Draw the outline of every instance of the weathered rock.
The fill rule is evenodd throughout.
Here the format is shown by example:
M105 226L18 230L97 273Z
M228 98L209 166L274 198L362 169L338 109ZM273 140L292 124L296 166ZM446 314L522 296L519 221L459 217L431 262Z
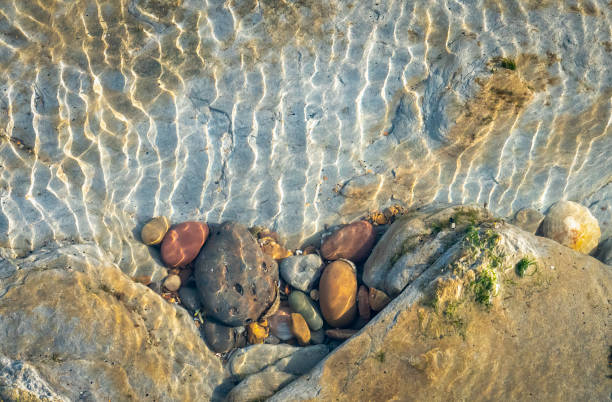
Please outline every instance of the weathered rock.
M312 331L310 332L311 336L311 340L310 340L312 344L321 344L325 342L325 330L321 329L317 331Z
M316 331L322 328L323 324L323 321L320 313L309 297L305 293L295 290L290 293L288 300L289 304L294 312L301 314L308 324L311 330Z
M341 258L356 262L362 261L367 258L374 245L375 239L375 234L373 226L368 221L358 221L341 228L325 239L321 247L321 254L324 259L329 260L336 260Z
M262 344L269 333L269 329L267 320L260 322L254 322L247 325L248 341L251 344Z
M372 310L377 312L382 310L391 300L385 293L377 289L370 287L369 290L369 305Z
M162 216L160 217L156 217L151 220L146 224L143 227L141 231L141 238L144 244L149 245L155 245L161 243L168 230L170 226L169 220L166 217Z
M273 364L279 360L296 352L300 348L285 344L274 345L261 344L257 345L252 345L245 348L235 350L232 354L228 362L228 366L232 374L238 377L243 378L256 373Z
M194 312L201 309L201 303L196 288L189 286L182 286L178 292L181 302L190 312Z
M201 328L205 340L210 349L217 353L224 353L229 351L235 347L236 335L234 328L222 324L207 318Z
M524 208L517 212L514 218L511 223L530 233L535 234L544 219L544 215L539 211L533 208Z
M339 340L344 340L349 338L356 334L359 330L351 329L329 329L331 330L326 330L325 333L329 338Z
M278 261L289 257L293 255L291 251L278 244L277 241L270 237L265 237L258 240L263 252Z
M599 244L595 257L604 263L612 266L612 238L610 238Z
M173 226L168 230L161 244L161 255L164 263L171 267L182 267L192 262L197 257L209 234L209 228L205 223L197 222L185 222Z
M445 253L367 326L334 351L323 363L273 396L270 401L297 400L347 400L358 394L363 400L384 400L403 399L407 395L416 400L532 399L553 400L603 400L609 397L609 385L605 378L608 373L608 352L605 348L609 334L609 296L612 291L612 270L595 259L562 246L550 240L529 234L511 225L500 225L491 229L499 234L500 240L490 253L503 259L497 268L491 268L488 251L479 251L470 258L473 248L460 241L449 247ZM476 297L483 273L492 269L498 273L489 307L484 307ZM539 269L534 276L517 277L512 267L526 254L535 259ZM361 363L350 368L346 363L356 361ZM398 381L397 378L411 378L415 381ZM486 236L487 227L479 233ZM435 300L438 309L430 307ZM542 369L549 373L542 377ZM503 274L509 281L501 280Z
M589 210L589 209L577 203L570 201L559 201L550 208L544 220L541 225L541 234L577 251L587 254L594 250L597 246L601 235L598 223Z
M308 326L301 314L297 313L291 313L291 331L298 341L300 345L307 345L310 341L311 334Z
M270 329L273 334L280 339L284 341L291 339L293 335L290 328L291 324L291 310L287 307L280 307L274 315L269 318Z
M181 285L181 280L179 276L174 274L171 274L166 277L163 284L165 288L169 291L173 292L178 291Z
M317 254L309 254L307 255L292 256L282 260L280 264L280 274L285 281L295 288L307 293L319 277L320 275L323 262Z
M356 270L354 266L351 262L344 260L339 260L331 263L326 266L320 279L319 288L320 305L323 316L329 325L335 327L343 327L350 324L356 316L357 310L356 302L357 288Z
M196 261L194 275L202 303L208 314L231 326L238 326L258 321L276 300L278 279L278 267L275 261L263 253L256 241L244 226L234 223L225 223L212 232Z
M267 367L261 371L247 377L235 387L232 389L227 398L228 401L248 401L260 399L268 397L274 394L278 390L299 376L309 371L327 354L329 349L324 345L316 345L296 349L292 354L280 359L273 365Z
M359 288L357 296L358 310L360 317L366 320L369 320L371 314L369 302L369 294L368 290L365 286L361 285Z
M27 368L27 382L22 384L41 397L55 398L37 385L37 376L62 400L76 401L85 395L91 400L168 400L169 395L178 400L219 399L229 390L222 385L228 375L221 363L206 346L192 320L185 310L169 303L146 287L134 282L95 247L79 245L33 254L16 262L19 269L9 276L3 276L0 282L0 385L1 392L19 392L20 384L10 379L3 356L21 367ZM8 260L0 260L0 272L5 264ZM4 384L2 379L8 379L11 384Z

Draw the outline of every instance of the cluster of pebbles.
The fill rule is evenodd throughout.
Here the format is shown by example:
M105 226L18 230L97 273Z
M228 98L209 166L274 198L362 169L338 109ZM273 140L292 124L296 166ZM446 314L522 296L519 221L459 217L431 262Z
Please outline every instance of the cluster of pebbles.
M250 344L273 344L286 343L303 346L311 344L333 344L348 338L361 328L391 300L386 294L361 283L359 272L362 264L369 256L376 241L376 220L361 220L342 227L324 238L319 249L309 246L299 250L288 250L281 245L277 234L263 228L249 228L233 222L210 226L201 222L184 222L172 226L166 217L155 217L142 228L141 237L144 243L152 246L159 245L162 259L170 270L159 291L170 303L180 303L191 312L209 347L219 354Z

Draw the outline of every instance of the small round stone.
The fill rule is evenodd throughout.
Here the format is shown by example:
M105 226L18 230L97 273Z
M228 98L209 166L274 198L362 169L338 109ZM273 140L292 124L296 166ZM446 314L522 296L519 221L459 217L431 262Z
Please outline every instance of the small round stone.
M251 344L262 344L269 333L268 323L267 320L262 320L264 321L258 323L254 322L247 325L248 342Z
M168 230L170 225L169 221L166 217L162 216L160 217L156 217L152 219L146 224L144 226L141 231L141 238L144 244L149 245L155 245L161 243Z
M280 307L274 315L269 318L270 329L273 335L277 337L281 340L286 341L294 337L291 331L291 310L287 307Z
M320 305L323 316L328 324L334 327L341 328L350 324L356 316L357 310L356 302L357 288L356 270L354 266L351 262L344 260L339 260L331 263L326 267L321 277L319 288Z
M288 299L289 305L294 312L301 314L306 321L311 330L316 331L322 328L323 322L321 315L309 297L305 293L295 290L290 293Z
M224 353L235 347L236 337L234 329L211 320L207 319L202 327L202 331L204 335L204 338L210 349L217 353Z
M308 292L319 277L323 262L317 254L310 254L308 255L303 255L291 256L282 260L280 264L280 274L285 281L295 288L305 292Z
M554 204L550 209L541 225L541 231L542 235L556 241L561 244L587 255L597 247L601 234L597 220L586 207L577 203L569 201L561 201Z
M298 341L299 344L303 346L309 344L311 335L309 328L306 322L302 316L298 313L291 313L291 331Z
M367 221L358 221L341 228L325 239L321 247L321 254L325 260L329 260L346 259L355 262L361 261L368 257L375 241L375 232L372 224Z
M172 275L168 275L164 281L164 287L169 291L174 292L178 291L181 285L181 280L179 276L174 274L170 274Z
M319 299L319 291L316 289L312 289L309 294L311 299L315 301L318 301Z

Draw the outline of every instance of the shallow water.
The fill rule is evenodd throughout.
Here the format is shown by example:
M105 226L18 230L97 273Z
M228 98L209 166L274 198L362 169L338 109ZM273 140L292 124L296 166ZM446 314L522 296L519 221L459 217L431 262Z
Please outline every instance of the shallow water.
M1 0L0 11L0 256L19 257L39 248L76 243L97 243L129 274L157 272L158 258L139 242L138 230L151 216L166 215L174 222L199 218L212 223L233 220L272 227L295 246L328 226L349 221L371 210L397 203L410 205L477 202L506 217L525 206L544 209L561 198L582 201L599 217L605 239L612 231L612 142L610 124L612 88L612 4L607 1L389 1L385 2L132 0L94 1ZM502 56L514 60L515 70L502 67Z

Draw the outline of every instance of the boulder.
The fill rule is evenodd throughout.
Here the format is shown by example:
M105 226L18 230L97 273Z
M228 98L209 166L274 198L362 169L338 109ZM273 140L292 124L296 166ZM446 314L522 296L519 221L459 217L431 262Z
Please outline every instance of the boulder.
M373 226L367 221L358 221L345 226L339 229L323 241L321 248L321 254L324 259L329 260L336 260L342 258L355 262L359 262L367 258L374 245L376 237Z
M280 275L285 281L295 288L304 292L308 292L312 287L320 275L323 262L317 254L310 254L304 255L291 256L282 260L280 264Z
M413 282L363 329L346 341L308 374L296 380L271 397L269 401L300 400L351 400L355 395L364 400L403 400L408 395L415 400L603 400L609 398L608 361L610 295L612 291L612 270L595 259L562 246L551 240L535 236L508 224L501 223L478 230L480 240L499 237L497 242L484 242L483 248L463 239L449 245L443 255ZM538 268L533 276L518 277L513 268L521 258L531 258ZM493 284L487 295L488 283ZM361 362L357 366L346 362ZM397 381L408 377L411 381Z
M355 266L349 261L345 260L339 260L331 263L326 266L321 278L319 285L319 300L322 313L325 320L330 326L337 327L343 327L349 325L355 317L357 312L356 300L357 292L357 282Z
M185 222L172 226L168 231L164 237L161 246L161 256L164 263L173 268L178 267L182 267L192 262L197 256L205 242L209 233L209 228L205 223L197 222Z
M572 201L559 201L551 207L541 225L541 234L577 251L587 254L594 250L597 246L601 235L600 229L597 221L588 208Z
M14 262L17 269L10 275L3 275L0 283L0 399L13 394L25 399L26 389L44 398L75 401L86 397L90 400L176 400L221 399L228 391L225 383L229 373L224 369L221 362L206 346L189 314L182 308L168 303L150 289L133 281L94 246L77 245L50 251L41 251ZM0 259L0 272L9 272L4 266L13 264ZM9 377L22 378L20 373L27 375L27 382L12 381ZM13 367L11 375L6 369ZM2 383L7 378L10 384Z
M235 223L225 223L212 232L209 238L195 262L194 276L203 306L209 315L230 326L239 326L258 321L276 301L279 276L277 263L270 257L264 254L250 232L242 225Z

